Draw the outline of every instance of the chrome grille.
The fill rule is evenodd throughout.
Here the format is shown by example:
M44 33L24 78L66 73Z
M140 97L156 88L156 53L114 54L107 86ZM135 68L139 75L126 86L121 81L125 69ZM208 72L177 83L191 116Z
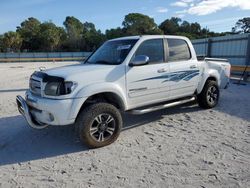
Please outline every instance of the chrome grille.
M41 80L37 79L38 78L31 77L30 79L29 86L30 90L33 94L40 95L41 95Z

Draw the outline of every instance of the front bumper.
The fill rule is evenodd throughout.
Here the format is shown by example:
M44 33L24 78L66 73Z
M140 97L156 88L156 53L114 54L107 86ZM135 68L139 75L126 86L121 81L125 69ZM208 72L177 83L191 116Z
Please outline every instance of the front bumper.
M73 124L75 121L78 112L80 108L79 104L80 105L83 99L59 99L61 100L54 99L50 99L41 97L34 95L29 91L27 91L25 97L25 99L20 96L16 96L16 100L19 112L24 116L28 123L32 128L41 129L46 127L49 125L66 125Z
M17 96L16 99L17 104L19 112L24 116L29 125L33 128L38 129L42 129L47 127L49 125L43 125L38 123L34 121L30 113L30 110L26 102L21 96Z

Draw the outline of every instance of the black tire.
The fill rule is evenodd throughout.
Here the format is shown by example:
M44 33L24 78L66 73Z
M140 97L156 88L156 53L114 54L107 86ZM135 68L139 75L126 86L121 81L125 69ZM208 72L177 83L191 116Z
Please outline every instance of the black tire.
M217 81L209 80L208 80L204 86L202 91L201 93L197 95L197 100L200 107L207 109L215 107L218 103L219 98L220 94L219 92L219 88L216 82Z
M92 148L97 148L105 146L110 144L117 140L118 137L121 131L122 125L122 117L120 111L114 106L110 104L102 102L94 104L88 106L80 112L77 118L76 123L77 131L78 129L80 139L83 144L87 145L87 147Z

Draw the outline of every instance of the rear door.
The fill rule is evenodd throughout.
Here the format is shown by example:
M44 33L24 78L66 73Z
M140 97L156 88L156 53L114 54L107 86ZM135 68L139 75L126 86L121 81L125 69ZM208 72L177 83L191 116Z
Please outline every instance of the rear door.
M168 49L168 53L167 57L170 70L169 78L168 78L170 89L170 98L173 99L186 96L191 95L195 92L196 89L198 84L199 76L198 61L194 58L191 57L191 52L189 48L188 43L184 39L174 38L167 38Z
M145 55L149 57L149 64L141 66L127 67L126 80L127 78L127 89L129 102L132 107L136 107L145 105L166 99L168 98L169 94L169 87L168 83L164 81L164 75L169 72L169 66L166 62L166 59L164 51L165 47L163 38L158 38L154 39L149 39L142 42L136 51L134 57L138 55Z

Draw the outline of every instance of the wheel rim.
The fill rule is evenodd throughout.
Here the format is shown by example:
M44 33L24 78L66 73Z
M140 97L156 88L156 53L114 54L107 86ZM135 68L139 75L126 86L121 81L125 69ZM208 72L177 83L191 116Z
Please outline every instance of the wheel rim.
M90 134L93 139L98 142L103 142L107 140L114 134L115 130L115 120L113 116L109 114L103 113L95 117L90 128Z
M213 105L214 104L217 102L218 98L218 89L214 86L212 86L208 89L207 94L207 99L209 103Z

